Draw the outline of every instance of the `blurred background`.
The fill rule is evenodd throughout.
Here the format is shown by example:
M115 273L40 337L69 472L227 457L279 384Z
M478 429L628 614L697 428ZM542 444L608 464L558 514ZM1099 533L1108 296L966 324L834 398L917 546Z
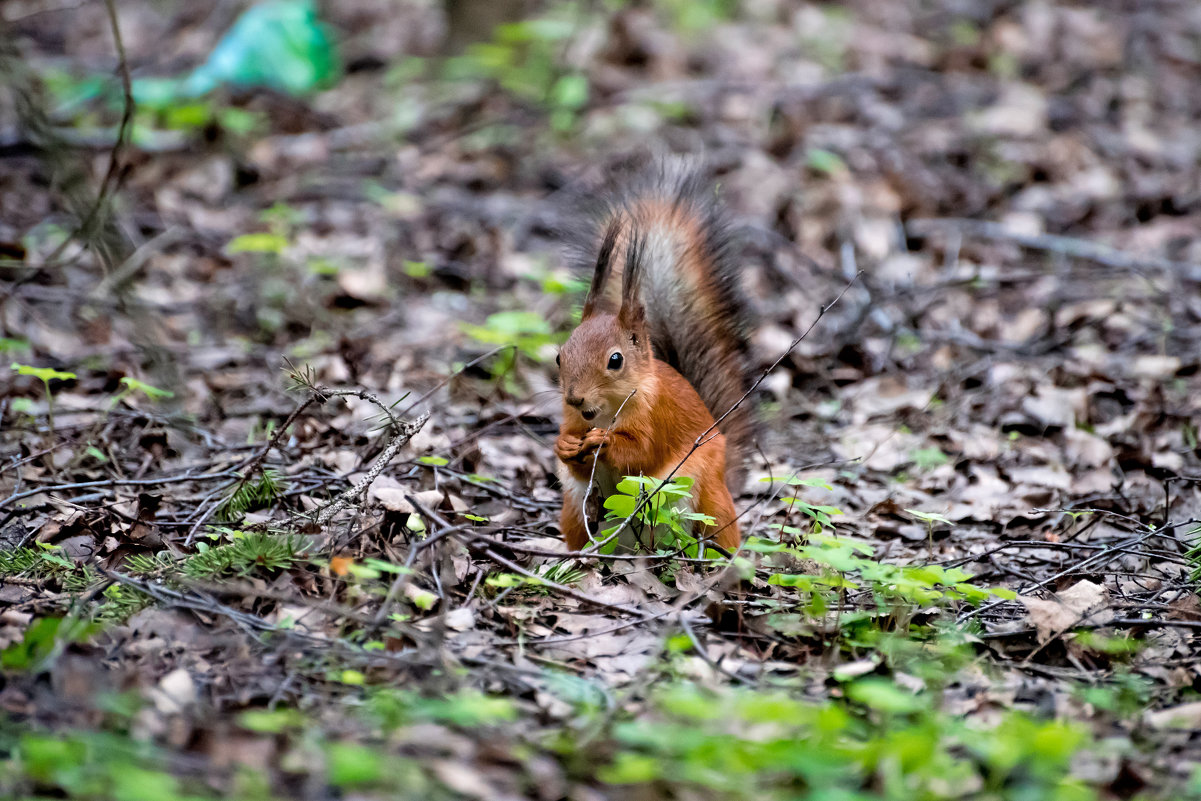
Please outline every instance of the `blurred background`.
M4 0L0 26L0 607L0 708L52 731L112 724L182 753L170 764L213 783L242 761L271 776L281 797L327 799L372 782L383 788L453 785L456 793L420 797L549 798L657 797L673 776L712 784L712 797L865 797L1130 798L1160 782L1184 786L1196 758L1201 495L1201 5L1194 0L848 0L562 0ZM780 555L726 594L675 561L627 574L618 560L556 562L559 495L551 446L559 422L554 353L571 329L586 284L564 268L561 235L578 201L613 177L663 155L692 158L730 215L757 327L750 346L756 372L781 359L752 397L762 426L751 481L739 502L744 533L806 543L805 560L825 558L821 582ZM731 711L687 694L685 722L619 743L610 726L656 676L742 686L777 678L795 694L830 706L787 706L774 694ZM474 691L438 708L456 736L408 726L402 751L354 751L349 740L377 742L378 722L355 729L348 711L389 683L437 695L460 680ZM406 416L434 413L362 500L325 527L299 520L362 478L389 440L374 399ZM100 798L79 780L77 753L26 734L24 789ZM593 775L632 742L693 747L686 767L631 758L598 783ZM476 687L522 705L508 737L494 737ZM301 717L305 707L329 729L329 787ZM334 399L289 390L288 365L350 395ZM697 630L674 628L675 613L628 617L627 603L659 611L687 596ZM111 781L147 782L102 748L88 758ZM117 705L99 708L95 689L109 683L153 703ZM429 717L421 704L381 707L392 726ZM760 734L762 719L799 725L785 745ZM1071 768L1098 795L1050 792ZM67 646L90 620L109 626L97 645ZM440 534L487 537L491 553ZM124 798L175 797L156 783Z
M1145 456L1175 466L1196 443L1186 388L1196 380L1201 196L1201 8L1192 2L1097 3L936 0L891 3L686 0L588 2L367 0L185 3L12 0L5 4L0 119L0 346L12 363L71 373L48 382L28 371L0 377L5 427L23 437L44 427L51 387L63 388L59 415L91 408L137 381L165 393L124 392L122 408L138 405L128 437L165 422L203 429L169 439L170 453L248 439L282 414L284 358L311 366L320 381L359 383L391 397L426 388L502 344L517 348L473 364L451 384L425 447L478 468L487 444L451 454L446 445L484 424L503 440L491 467L530 490L553 486L546 436L555 429L554 352L570 326L583 284L563 269L556 232L571 223L572 200L650 154L694 157L734 219L748 289L761 321L752 345L759 365L770 364L860 272L837 306L764 383L758 399L765 420L763 469L796 451L813 463L850 458L888 474L953 465L975 425L995 441L1082 421L1092 430L1127 417L1151 390L1174 455ZM865 449L864 424L883 415L891 446Z

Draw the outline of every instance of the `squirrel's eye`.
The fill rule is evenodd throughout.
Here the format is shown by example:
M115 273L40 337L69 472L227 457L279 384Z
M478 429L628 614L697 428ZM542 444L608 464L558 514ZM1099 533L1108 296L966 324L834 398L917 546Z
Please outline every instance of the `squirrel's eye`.
M560 354L556 354L556 364L557 366L561 366L561 359Z
M621 368L623 363L623 358L621 352L614 352L609 358L607 366L609 370L617 370Z

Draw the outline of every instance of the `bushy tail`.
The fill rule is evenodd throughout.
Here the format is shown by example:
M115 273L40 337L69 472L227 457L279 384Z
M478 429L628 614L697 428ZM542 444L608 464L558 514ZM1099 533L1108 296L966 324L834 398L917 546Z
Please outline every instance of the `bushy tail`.
M593 216L593 224L578 254L583 269L591 269L604 232L615 217L621 219L621 230L645 238L642 260L641 295L655 354L678 370L694 386L727 440L727 483L736 495L741 489L755 430L749 401L740 402L747 388L747 337L750 326L748 309L740 287L741 270L733 257L729 226L698 174L673 165L661 164L627 182L620 191L601 201ZM606 283L606 292L618 293L621 283L619 273ZM615 309L621 302L615 294L605 299Z

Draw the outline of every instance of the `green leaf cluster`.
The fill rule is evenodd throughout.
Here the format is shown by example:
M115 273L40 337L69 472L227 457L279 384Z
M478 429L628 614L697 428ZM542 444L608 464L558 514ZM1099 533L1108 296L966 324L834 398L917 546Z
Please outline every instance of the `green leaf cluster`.
M542 15L498 26L491 41L471 45L464 55L448 60L445 66L445 76L452 80L490 80L518 99L547 110L553 131L565 133L575 127L577 116L589 99L590 85L586 75L566 65L562 56L566 42L576 29L578 23L572 18L580 12L574 3L560 3Z
M1087 733L1077 726L1052 720L1036 720L1014 710L1002 714L996 725L985 729L937 711L930 697L904 689L875 675L846 683L841 699L822 701L802 700L782 692L741 690L712 692L690 684L678 684L656 694L648 715L616 724L607 743L590 743L590 749L613 754L597 771L604 783L625 786L632 797L668 785L692 798L761 801L768 799L831 799L865 801L948 801L961 798L1084 801L1098 796L1070 773L1073 757L1091 745Z
M605 500L606 520L621 522L601 532L600 539L605 540L615 534L625 520L634 517L642 530L651 532L654 539L650 544L653 549L665 551L679 551L691 558L699 558L700 542L694 532L697 525L714 525L713 517L693 511L691 493L695 481L690 477L675 477L667 481L651 476L626 476L616 486L616 491ZM618 546L618 538L614 536L600 551L611 554ZM708 552L715 557L721 556L712 550Z
M972 574L957 568L949 568L936 565L896 565L880 562L872 558L874 550L871 545L844 537L810 533L804 546L786 546L758 541L748 542L747 549L786 554L800 560L806 560L820 569L818 573L775 573L768 581L773 585L796 587L806 593L819 593L825 589L855 590L862 589L869 591L882 606L901 604L926 606L943 601L964 601L975 604L994 598L1012 600L1017 596L1012 591L999 587L983 588L971 583Z
M483 343L493 345L513 344L522 353L538 363L546 359L545 346L565 341L563 335L554 333L546 319L541 315L532 311L512 310L499 312L489 315L483 326L466 323L460 323L461 329L470 336Z

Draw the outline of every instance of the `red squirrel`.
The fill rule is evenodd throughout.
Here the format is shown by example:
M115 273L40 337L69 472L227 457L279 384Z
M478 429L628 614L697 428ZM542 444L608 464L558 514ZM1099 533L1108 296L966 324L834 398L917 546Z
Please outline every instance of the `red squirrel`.
M702 193L695 177L674 178L662 173L646 187L631 192L605 209L591 245L600 237L593 275L580 323L558 354L564 417L555 446L565 495L559 526L569 549L579 550L598 534L597 512L584 510L585 495L601 504L625 475L692 477L692 508L716 521L695 534L732 551L741 544L732 495L740 490L752 427L749 409L741 402L747 387L744 361L746 308L738 286L739 271L730 257L726 227L714 206Z

